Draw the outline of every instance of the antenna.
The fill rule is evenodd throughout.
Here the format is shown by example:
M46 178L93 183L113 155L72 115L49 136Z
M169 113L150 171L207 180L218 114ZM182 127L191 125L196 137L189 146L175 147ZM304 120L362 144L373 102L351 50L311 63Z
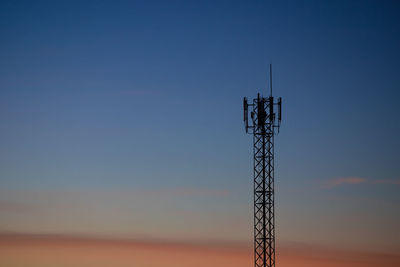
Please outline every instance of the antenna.
M247 99L245 96L243 99L243 105L244 115L244 119L246 134L248 131L248 106Z
M278 118L279 124L280 124L282 116L282 99L280 96L278 99Z

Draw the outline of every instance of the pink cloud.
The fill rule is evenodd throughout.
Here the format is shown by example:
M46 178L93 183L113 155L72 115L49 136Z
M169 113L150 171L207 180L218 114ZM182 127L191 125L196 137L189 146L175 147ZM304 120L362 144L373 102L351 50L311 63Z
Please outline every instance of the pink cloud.
M179 188L165 188L149 190L145 190L143 191L147 194L166 195L173 196L225 196L229 195L230 192L228 190L220 189L207 188L187 187L181 187Z
M383 179L380 179L372 181L372 183L377 184L385 184L396 185L400 185L400 179L396 180Z
M235 267L250 266L253 258L251 246L233 243L223 244L201 244L189 241L185 243L173 241L153 240L127 240L100 238L80 236L9 234L0 233L0 262L15 266L82 266L86 267L97 266L149 266L180 267L228 266ZM400 255L396 253L367 251L322 246L316 244L290 243L286 242L278 247L277 254L279 266L286 267L294 266L299 267L373 267L377 266L394 267L400 266ZM68 265L62 265L65 261Z
M36 207L34 207L31 205L24 203L9 201L0 201L0 212L8 212L17 213L37 210Z
M351 185L365 183L368 181L366 178L356 177L342 177L344 178L339 178L331 179L326 182L326 186L329 187L333 187L345 184L353 184Z
M384 179L370 179L359 177L341 177L339 178L329 179L329 180L325 182L325 186L329 188L347 184L353 185L364 184L366 183L371 184L379 184L396 185L400 185L400 179L396 180Z

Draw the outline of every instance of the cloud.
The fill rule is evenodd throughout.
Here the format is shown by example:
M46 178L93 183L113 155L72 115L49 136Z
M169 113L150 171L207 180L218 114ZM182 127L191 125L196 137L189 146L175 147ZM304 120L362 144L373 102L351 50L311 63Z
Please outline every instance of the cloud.
M400 185L400 179L396 180L382 179L378 180L370 181L375 184L383 184L396 185Z
M335 178L327 180L324 184L327 188L332 188L338 186L349 184L351 185L366 184L379 184L396 185L400 185L400 179L396 180L384 179L369 179L361 177L342 177L338 178Z
M202 196L206 197L213 196L226 196L230 194L229 190L219 189L208 188L190 187L179 187L177 188L164 188L154 189L142 190L141 193L148 194L160 195L169 196Z
M75 234L34 233L20 232L5 232L0 231L0 246L9 243L16 243L27 244L35 246L37 244L53 244L76 245L96 246L100 245L108 247L122 247L156 249L163 249L194 250L217 251L247 253L252 251L251 243L238 241L212 240L203 241L189 238L183 239L160 239L151 237L133 238L120 238L107 235Z
M359 184L366 183L368 180L366 178L356 177L345 177L341 178L337 178L328 180L325 185L330 188L333 187L345 184Z
M232 243L226 244L200 244L189 240L185 242L154 240L126 240L106 238L97 238L84 236L15 234L0 233L0 252L0 262L21 266L42 266L46 264L50 266L74 266L80 267L103 266L144 266L153 267L157 266L174 267L189 266L193 267L214 266L229 266L233 267L250 266L253 259L253 252L250 245L243 246ZM280 266L285 267L295 266L302 267L331 267L335 266L350 267L369 267L378 266L395 267L400 266L400 257L398 253L369 252L309 244L285 242L284 244L280 244L277 250L277 256ZM63 265L64 261L69 264Z
M37 211L36 207L33 207L33 206L26 203L17 202L13 201L6 201L2 200L1 202L0 200L0 212L8 212L17 213L26 212Z
M400 260L400 256L398 253L366 251L360 250L356 248L346 248L346 246L340 248L332 246L324 246L313 244L288 242L279 249L277 255L280 260L280 266L321 267L345 266L348 267L362 267L383 266L392 267L399 266Z

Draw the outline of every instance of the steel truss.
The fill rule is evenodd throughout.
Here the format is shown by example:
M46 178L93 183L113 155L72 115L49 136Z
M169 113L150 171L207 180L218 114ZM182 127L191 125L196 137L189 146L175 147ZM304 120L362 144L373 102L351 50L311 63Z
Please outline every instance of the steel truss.
M259 96L254 99L252 104L247 104L247 99L244 98L246 131L253 134L254 173L254 261L255 267L275 267L275 227L274 184L274 139L275 129L279 129L281 116L281 99L279 98L278 102L274 103L273 97L264 98ZM248 125L247 118L247 110L248 106L252 106L251 119L251 125ZM274 105L278 106L278 125L274 124L275 120Z

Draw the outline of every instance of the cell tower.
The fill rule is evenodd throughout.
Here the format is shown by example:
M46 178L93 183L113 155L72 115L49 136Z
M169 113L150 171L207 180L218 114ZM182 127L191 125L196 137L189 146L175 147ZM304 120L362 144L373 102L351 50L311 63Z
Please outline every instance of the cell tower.
M255 267L275 267L275 237L274 176L274 135L279 132L281 121L281 111L282 101L280 96L275 103L272 94L272 65L270 65L270 97L264 97L259 94L249 104L246 97L243 100L244 116L244 120L246 132L253 135L254 173L254 259ZM253 108L250 114L251 120L249 125L248 112L249 107Z

